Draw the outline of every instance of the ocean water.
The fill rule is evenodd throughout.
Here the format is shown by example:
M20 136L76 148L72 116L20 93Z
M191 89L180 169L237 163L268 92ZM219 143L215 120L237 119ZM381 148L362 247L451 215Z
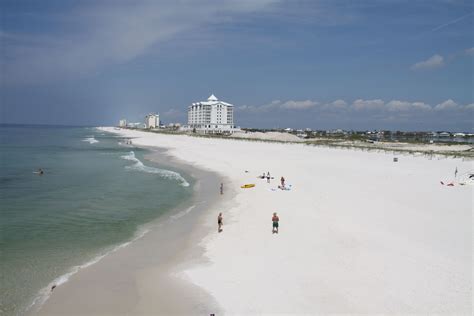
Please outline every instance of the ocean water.
M123 145L123 140L115 135L102 132L94 128L0 126L0 314L11 315L23 314L32 306L36 307L48 297L52 285L66 282L69 276L81 268L94 263L109 252L138 238L146 232L146 225L177 206L178 201L187 201L191 196L190 179L175 170L168 170L143 159L144 150ZM44 170L43 176L35 173L39 167Z

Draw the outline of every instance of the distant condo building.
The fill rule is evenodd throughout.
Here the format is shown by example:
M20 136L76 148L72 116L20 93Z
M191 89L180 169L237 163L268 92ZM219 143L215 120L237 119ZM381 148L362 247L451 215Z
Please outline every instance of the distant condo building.
M119 126L121 127L125 127L127 126L127 122L126 119L123 119L119 120Z
M201 133L207 133L226 134L233 133L234 129L233 110L233 105L219 100L213 94L205 101L193 103L188 108L188 128Z
M155 128L160 126L160 120L159 115L155 114L147 114L145 118L145 124L146 128Z

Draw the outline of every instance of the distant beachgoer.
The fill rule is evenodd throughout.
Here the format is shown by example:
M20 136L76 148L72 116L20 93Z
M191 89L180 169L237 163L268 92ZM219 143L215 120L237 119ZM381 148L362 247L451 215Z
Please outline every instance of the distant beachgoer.
M267 172L267 177L266 175L267 181L267 183L270 183L270 177L271 179L270 174L271 173Z
M51 291L53 291L57 286L55 283L51 288Z
M272 224L272 233L277 233L278 235L279 223L279 216L278 218L276 211L274 214L273 212L272 222L273 226Z
M220 185L220 193L222 196L224 188L223 183L222 182Z
M285 178L282 176L280 180L281 180L281 186L284 187L285 185Z
M218 218L218 231L219 233L222 232L223 218L222 213L219 213Z
M39 175L43 175L44 173L44 171L40 168L39 167L38 172Z
M457 176L458 170L456 166L456 168L454 173L455 175L455 179Z

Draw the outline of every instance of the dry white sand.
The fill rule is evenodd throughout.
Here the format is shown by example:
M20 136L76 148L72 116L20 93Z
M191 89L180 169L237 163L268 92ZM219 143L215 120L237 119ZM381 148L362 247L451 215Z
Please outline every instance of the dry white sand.
M227 314L306 313L440 313L472 314L472 218L473 186L442 186L439 181L450 182L457 166L460 175L473 169L473 163L456 159L427 159L423 157L401 156L396 164L392 154L312 147L300 144L259 143L235 140L213 139L147 133L128 130L117 131L110 127L106 129L132 138L135 145L166 147L171 155L196 166L215 171L230 179L225 185L236 188L245 183L256 183L254 189L239 189L229 209L209 210L206 221L214 226L219 210L224 213L224 231L220 234L214 233L202 240L209 263L181 271L178 275L209 292ZM271 215L277 211L280 217L280 234L271 234ZM289 191L275 190L282 175L293 188ZM276 178L268 184L256 176L268 171Z
M233 139L234 138L238 138L258 140L266 140L286 142L303 142L304 140L293 134L280 132L265 132L267 133L259 132L240 132L232 134Z
M463 153L472 152L474 146L466 144L446 143L425 144L419 143L420 144L415 144L400 142L379 142L371 143L360 141L343 141L334 144L338 145L351 146L373 148L379 149L394 150L413 151L421 153L429 153L433 154L440 153ZM311 140L307 141L311 143Z

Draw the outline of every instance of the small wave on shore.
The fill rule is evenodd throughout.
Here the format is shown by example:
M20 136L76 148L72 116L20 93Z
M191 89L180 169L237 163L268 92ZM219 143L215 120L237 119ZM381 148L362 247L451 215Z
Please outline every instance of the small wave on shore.
M71 277L82 269L89 267L98 262L105 257L110 254L122 248L126 247L135 241L146 235L149 231L149 229L143 228L138 230L134 237L130 240L118 245L112 247L105 251L101 254L95 257L89 261L81 265L73 266L69 271L55 279L45 287L41 289L36 297L26 309L25 312L30 310L34 307L36 309L40 308L49 298L53 291L53 286L55 288L69 281Z
M82 140L84 142L89 142L90 144L94 144L100 142L93 136L89 136L91 137L87 137Z
M170 219L171 221L175 221L180 218L186 215L192 211L196 206L197 205L193 205L188 208L174 215L170 216Z
M180 181L182 186L186 187L190 184L178 173L173 171L161 169L153 167L146 166L136 157L134 152L131 151L126 155L121 156L121 158L127 160L135 162L136 163L130 166L126 166L127 169L140 171L142 172L156 174L164 178Z

